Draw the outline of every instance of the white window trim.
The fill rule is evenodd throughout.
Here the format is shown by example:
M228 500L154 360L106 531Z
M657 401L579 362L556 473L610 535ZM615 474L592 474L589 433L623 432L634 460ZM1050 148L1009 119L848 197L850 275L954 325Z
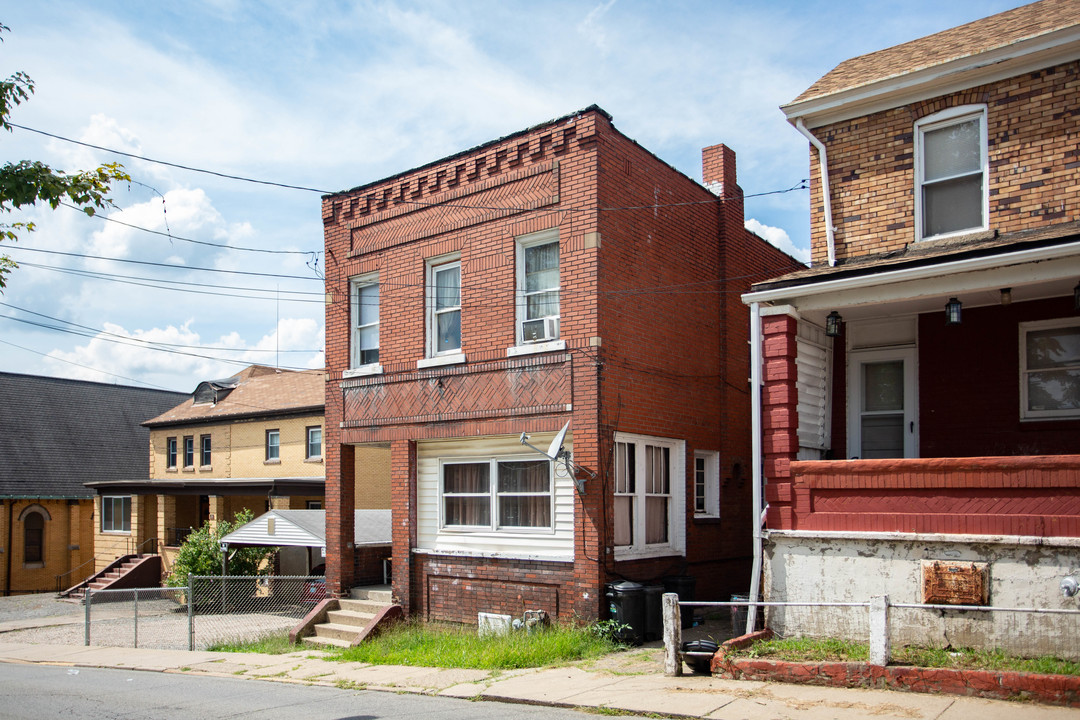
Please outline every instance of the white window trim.
M1042 421L1060 419L1074 419L1080 416L1080 410L1028 410L1027 355L1027 335L1028 331L1034 331L1064 327L1080 327L1080 318L1074 317L1019 323L1019 372L1020 394L1020 420L1025 421Z
M915 236L917 241L932 240L961 236L986 231L989 227L989 183L988 135L987 104L971 104L946 109L919 119L914 123L914 162ZM945 126L962 122L976 117L980 118L980 139L982 183L982 226L929 236L923 236L923 195L922 191L924 164L922 158L924 133Z
M668 543L646 544L641 541L645 536L645 485L642 476L635 493L636 497L634 519L635 525L634 532L635 544L628 546L615 546L614 553L616 561L676 555L685 555L685 531L686 463L685 441L658 437L616 432L614 441L641 444L647 444L669 448L671 460L670 476L671 480L671 499L668 506L669 538ZM645 453L638 455L643 460Z
M128 495L102 495L100 505L101 515L99 523L99 529L102 534L111 535L131 535L131 518L134 513L134 504L132 496ZM104 506L106 501L112 502L113 498L127 499L129 508L128 525L128 529L112 529L106 530L104 527L105 517ZM115 516L112 523L115 527Z
M720 518L720 494L719 451L696 450L694 454L694 501L695 518ZM704 511L697 511L697 459L704 459L705 484Z
M501 537L519 535L555 535L555 509L556 483L554 463L548 461L549 481L549 511L550 525L546 527L498 527L497 483L499 463L525 461L534 462L539 458L534 454L529 455L505 455L481 457L454 457L439 460L438 488L438 527L440 533L465 534L478 534ZM476 464L489 462L489 488L488 493L490 505L489 516L491 524L484 526L469 526L447 525L444 515L443 490L444 467L448 465L461 464Z
M453 362L464 362L464 355L462 350L464 330L463 324L464 318L461 303L464 292L464 281L459 252L427 260L425 276L426 280L425 287L426 360L431 360L439 358L461 356L461 359ZM435 273L447 269L454 266L459 268L459 304L457 308L461 325L461 337L459 337L459 347L442 351L437 351L437 327L435 310L436 294ZM433 364L442 364L438 363L424 364L418 363L418 367L429 367Z
M323 457L323 438L322 433L323 429L321 425L319 426L309 426L305 428L305 460L321 460ZM315 454L310 454L311 446L311 433L316 430L318 430L320 434L319 451Z
M280 462L281 458L281 433L279 429L268 429L265 431L264 442L264 456L265 462ZM270 439L271 433L275 433L277 438L277 443L275 446L277 454L276 457L270 457L270 450L271 446Z
M379 274L375 272L349 278L349 368L343 372L343 377L353 377L361 375L382 374L382 366L377 362L363 364L359 362L359 345L357 337L360 327L356 324L359 316L357 305L358 301L357 294L361 288L373 285L379 287ZM380 294L379 320L374 325L379 326L381 322L381 287ZM381 335L379 351L381 357Z
M561 318L562 304L561 289L562 249L560 244L559 270L560 274L559 283L553 290L560 292L560 313L554 318L559 326L558 335L550 340L542 341L523 341L522 324L526 319L525 264L525 249L535 246L552 243L559 244L559 230L555 228L516 238L515 269L516 286L515 297L516 310L515 315L515 343L518 348L522 348L522 352L512 353L508 350L508 356L530 353L523 348L537 348L562 342L562 347L552 349L565 349L565 342L561 340ZM548 350L535 349L531 352L543 352Z

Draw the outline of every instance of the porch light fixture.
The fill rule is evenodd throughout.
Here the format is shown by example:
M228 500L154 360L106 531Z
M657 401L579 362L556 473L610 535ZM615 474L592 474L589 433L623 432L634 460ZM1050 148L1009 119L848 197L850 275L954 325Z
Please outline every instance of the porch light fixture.
M1074 288L1074 311L1080 312L1080 281Z
M961 324L961 314L962 304L957 298L953 297L948 302L945 307L946 315L946 325L957 325Z
M1011 288L1002 288L1000 291L1000 301L1002 305L1007 305L1011 304L1012 300L1011 293Z
M826 325L825 329L827 337L839 337L841 333L842 318L836 310L830 312L826 319ZM1080 285L1078 285L1078 293L1080 293Z

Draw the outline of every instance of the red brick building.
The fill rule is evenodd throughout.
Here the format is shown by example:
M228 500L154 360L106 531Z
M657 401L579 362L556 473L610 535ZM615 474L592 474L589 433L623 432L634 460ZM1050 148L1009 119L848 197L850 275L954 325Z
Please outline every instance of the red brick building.
M381 449L389 454L395 599L412 614L472 624L480 611L520 616L523 609L542 609L554 616L596 617L602 606L605 583L625 578L651 583L667 576L694 576L699 595L714 597L746 588L750 552L747 309L738 299L751 282L791 269L793 260L744 229L741 192L736 183L734 154L722 145L704 150L705 181L717 194L678 172L615 129L606 112L594 106L407 172L323 198L327 270L327 572L332 590L346 593L354 583L351 545L358 453ZM550 460L519 442L524 431L530 444L544 450L567 422L566 449L574 465Z
M762 407L757 410L763 463L754 470L768 506L764 590L773 601L866 601L871 595L888 595L894 602L933 602L935 561L968 563L989 592L973 604L1049 608L1077 607L1077 598L1062 598L1060 580L1080 566L1080 204L1080 5L1076 0L1046 0L842 63L782 109L811 143L813 267L756 285L745 298L761 336L752 346L762 385ZM1062 633L1016 630L994 620L971 632L983 643L1031 652L1060 652L1030 644ZM836 632L836 620L820 612L814 620L787 613L785 632Z

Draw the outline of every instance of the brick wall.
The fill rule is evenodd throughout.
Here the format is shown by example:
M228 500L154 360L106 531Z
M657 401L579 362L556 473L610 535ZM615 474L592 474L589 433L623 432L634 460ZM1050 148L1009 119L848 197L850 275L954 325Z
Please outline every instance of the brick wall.
M71 586L93 571L93 501L89 499L17 499L4 501L0 511L0 536L4 552L0 556L0 592L6 595L39 592L56 592L56 575L64 575L65 586ZM26 518L31 513L37 513L44 519L43 530L42 560L38 562L26 562ZM66 573L81 567L78 578L71 580L77 573Z
M1080 115L1077 111L1080 94L1080 62L1076 61L910 105L812 129L827 148L834 220L837 259L901 249L914 240L914 122L920 118L946 108L975 103L987 104L990 211L990 228L1006 233L1074 219L1080 215L1080 184L1076 182L1080 159ZM826 242L816 149L811 148L811 201L812 261L816 264L826 263Z

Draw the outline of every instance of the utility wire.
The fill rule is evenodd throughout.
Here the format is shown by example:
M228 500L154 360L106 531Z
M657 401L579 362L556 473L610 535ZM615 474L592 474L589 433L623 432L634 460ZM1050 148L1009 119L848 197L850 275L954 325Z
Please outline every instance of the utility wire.
M6 345L46 358L103 374L112 377L148 386L152 388L174 392L179 392L155 384L106 371L86 365L44 353L13 343L4 340L0 340L0 344Z

